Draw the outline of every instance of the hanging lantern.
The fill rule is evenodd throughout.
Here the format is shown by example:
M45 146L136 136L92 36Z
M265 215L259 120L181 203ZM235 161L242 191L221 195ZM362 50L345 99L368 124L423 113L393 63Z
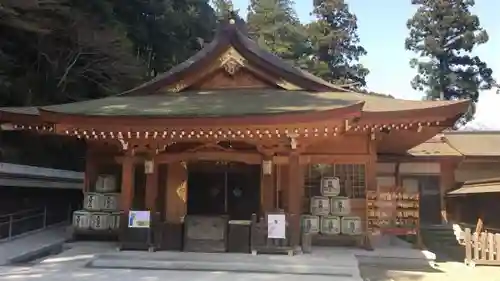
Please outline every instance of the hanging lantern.
M152 174L154 171L154 162L151 160L145 160L144 164L144 168L145 174Z
M272 173L272 167L273 169L272 161L270 160L263 160L262 163L262 171L263 175L271 175Z

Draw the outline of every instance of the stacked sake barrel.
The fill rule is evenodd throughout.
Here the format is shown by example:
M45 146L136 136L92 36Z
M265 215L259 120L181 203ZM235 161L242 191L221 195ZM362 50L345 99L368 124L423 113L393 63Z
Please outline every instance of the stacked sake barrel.
M354 216L350 216L351 210L349 198L340 196L340 186L339 179L334 177L327 178L323 178L321 184L321 196L315 196L310 199L310 215L303 215L303 229L305 233L320 233L324 235L337 235L341 234L350 235L357 235L361 233L361 221L359 217Z
M76 233L81 232L89 233L91 232L100 233L108 231L114 231L118 229L120 220L119 204L119 195L115 176L111 175L101 175L97 177L94 192L88 192L84 194L84 209L73 212L73 227Z

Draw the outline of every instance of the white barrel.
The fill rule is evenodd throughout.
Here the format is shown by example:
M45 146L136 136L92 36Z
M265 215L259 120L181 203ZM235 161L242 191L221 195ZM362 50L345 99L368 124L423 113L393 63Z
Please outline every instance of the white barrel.
M98 192L102 192L103 189L104 179L102 176L97 176L94 188L94 191Z
M328 215L330 212L330 202L328 198L329 197L327 197L316 196L311 198L310 208L311 210L311 214L314 215Z
M331 205L330 203L331 209L331 213L334 215L339 216L343 216L351 214L351 210L349 198L345 197L334 197L332 198L331 199Z
M119 202L120 194L118 193L106 193L102 195L102 207L101 205L102 210L109 211L118 211L119 209Z
M340 192L340 181L338 177L323 177L321 180L321 195L329 197L334 196L338 196Z
M79 211L75 211L73 214L72 224L75 229L79 229L81 230L90 228L90 219L91 215L88 211L82 210L77 210Z
M110 214L109 221L109 229L114 230L118 230L120 227L120 221L122 213L120 212L114 212Z
M322 234L329 235L336 235L340 234L341 230L341 221L340 217L336 216L323 216L325 217L321 217L321 224L320 231Z
M91 211L98 211L101 209L102 205L102 198L103 198L102 194L98 193L85 193L84 202L84 209Z
M109 193L116 192L117 190L117 186L116 177L113 175L99 175L97 178L95 187L95 191L98 192L105 193Z
M354 216L346 216L341 219L341 233L347 235L357 235L362 234L362 225L360 217Z
M312 234L318 233L319 231L319 217L314 215L303 215L302 218L302 227L303 233Z
M92 213L91 216L91 221L90 226L92 230L105 230L109 229L109 224L110 214L108 213L104 213L98 212L100 213Z

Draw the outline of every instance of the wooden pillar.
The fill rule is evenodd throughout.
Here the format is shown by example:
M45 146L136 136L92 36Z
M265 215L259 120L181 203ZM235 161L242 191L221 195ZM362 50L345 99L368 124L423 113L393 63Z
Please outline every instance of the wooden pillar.
M122 165L122 169L121 192L121 202L120 206L123 211L127 212L131 209L134 195L134 186L135 168L134 157L130 152L126 152L123 158Z
M276 170L274 168L274 164L272 164L271 169L271 174L267 175L261 172L261 184L260 188L261 200L261 211L264 213L274 211L275 193L274 179ZM266 157L263 161L272 161L272 157Z
M84 192L90 192L95 188L91 185L95 185L97 174L98 176L97 165L98 165L96 157L94 155L93 151L89 149L87 149L87 150L85 162L85 166L84 185Z
M288 206L290 234L290 239L291 245L295 247L300 245L300 219L302 212L303 192L304 194L303 183L303 179L299 161L299 154L292 152L289 157L288 185L288 189L287 193L288 197Z
M455 177L454 175L456 166L457 166L456 162L450 159L446 159L441 161L440 187L440 195L441 213L442 223L448 223L448 217L446 207L446 201L445 196L448 191L455 187Z
M185 164L186 163L177 162L169 164L166 190L165 194L166 198L166 206L165 215L166 221L170 223L181 223L183 218L187 213L187 168Z
M152 214L158 211L157 208L157 199L159 191L158 188L158 168L159 168L156 162L154 162L154 166L153 171L152 173L146 175L145 201L146 209L150 210Z
M280 190L280 198L278 198L279 205L278 206L279 209L288 210L288 203L289 183L288 185L289 179L289 170L288 165L280 164L278 170L279 168L279 174L277 174Z

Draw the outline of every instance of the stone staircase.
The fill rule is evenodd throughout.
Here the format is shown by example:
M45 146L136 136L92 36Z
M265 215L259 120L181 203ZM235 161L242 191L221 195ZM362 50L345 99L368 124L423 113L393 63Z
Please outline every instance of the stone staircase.
M454 229L452 224L442 224L438 225L431 225L421 226L421 235L423 242L427 249L435 253L437 257L437 261L448 260L460 261L461 262L464 260L465 252L464 246L460 245L458 239L460 234Z

